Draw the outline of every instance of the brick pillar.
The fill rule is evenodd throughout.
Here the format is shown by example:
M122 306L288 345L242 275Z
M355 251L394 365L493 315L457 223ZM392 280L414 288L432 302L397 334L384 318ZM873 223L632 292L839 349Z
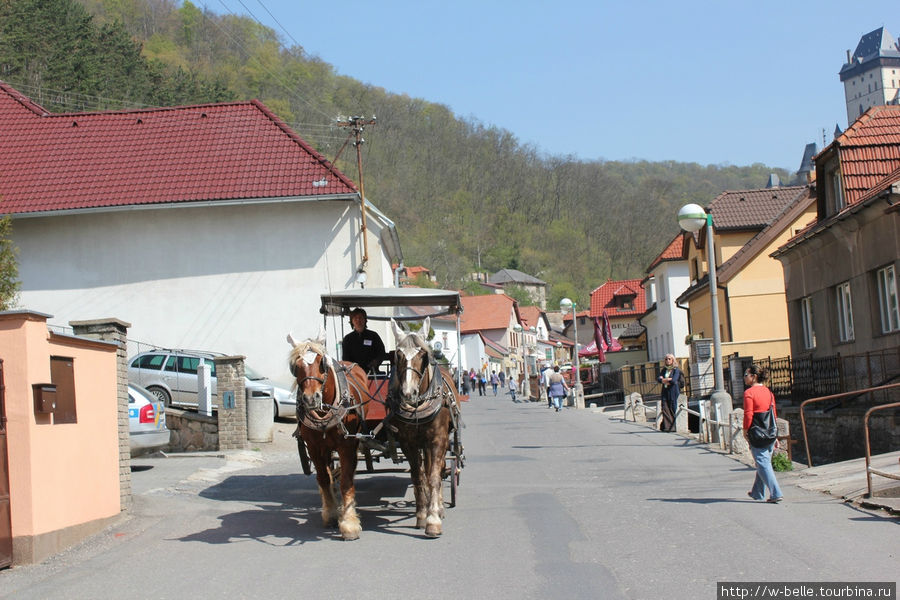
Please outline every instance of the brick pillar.
M73 328L74 334L83 337L117 343L117 407L119 438L119 468L120 490L120 510L127 510L132 504L130 440L130 432L128 412L128 401L127 386L128 382L127 365L127 331L131 324L114 318L108 318L84 321L70 321L69 325Z
M247 431L247 413L244 368L244 356L215 357L218 402L217 418L218 422L219 450L238 449L244 449L248 448ZM229 392L233 394L233 406L226 403L226 396Z

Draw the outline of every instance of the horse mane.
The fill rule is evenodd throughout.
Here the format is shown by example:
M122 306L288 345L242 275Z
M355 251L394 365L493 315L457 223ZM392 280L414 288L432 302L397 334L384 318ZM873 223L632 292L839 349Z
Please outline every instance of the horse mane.
M327 357L327 353L324 345L322 342L311 340L307 340L296 344L295 344L290 352L289 359L289 366L294 365L306 352L311 351Z
M406 348L417 348L422 350L427 353L430 360L433 355L433 350L420 331L410 331L402 338L397 341L397 349Z

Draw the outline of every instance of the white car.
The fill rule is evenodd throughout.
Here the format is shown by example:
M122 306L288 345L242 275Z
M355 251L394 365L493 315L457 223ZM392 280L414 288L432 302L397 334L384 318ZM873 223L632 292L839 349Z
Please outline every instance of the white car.
M168 406L176 406L194 408L198 406L198 366L203 363L210 366L211 372L212 402L213 408L217 408L218 402L216 371L214 358L223 354L203 351L175 350L152 350L137 355L129 361L128 375L129 381L145 388ZM245 387L247 397L274 397L274 413L276 417L296 417L296 399L292 392L274 383L245 364Z
M170 432L166 425L164 404L157 397L142 387L129 383L128 388L130 443L131 455L135 456L169 446Z

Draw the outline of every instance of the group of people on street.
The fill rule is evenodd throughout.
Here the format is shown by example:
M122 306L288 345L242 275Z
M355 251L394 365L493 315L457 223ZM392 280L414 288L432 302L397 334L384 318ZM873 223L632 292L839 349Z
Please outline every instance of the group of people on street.
M772 455L778 443L776 439L761 441L754 445L753 438L749 435L750 429L755 424L754 417L772 410L772 419L778 418L775 412L775 399L773 393L763 384L769 378L767 369L753 363L743 374L745 389L743 399L743 418L742 429L744 437L747 441L755 463L756 473L752 489L746 493L751 499L759 501L765 500L770 503L780 503L784 498L776 478L772 464ZM675 430L678 398L685 384L683 373L677 364L674 355L666 354L663 365L658 374L657 380L661 385L662 422L660 430L670 432ZM767 489L769 494L766 500Z
M753 363L744 373L743 433L749 444L756 467L756 477L748 496L754 500L780 503L783 497L772 467L772 456L778 440L766 441L753 445L749 431L754 424L754 417L772 410L772 418L776 418L774 395L764 384L768 377L768 370ZM358 308L350 312L350 319L353 330L343 338L342 351L342 360L357 363L370 373L377 371L382 361L389 356L379 335L375 332L367 329L367 315L364 309ZM661 395L662 415L661 430L671 432L675 430L679 396L685 385L684 375L673 354L667 354L656 378L661 385ZM464 394L467 380L472 394L477 387L479 396L485 396L487 383L491 384L493 395L497 396L499 389L506 388L514 403L527 401L517 399L518 385L513 377L507 377L503 371L492 371L488 377L485 369L478 372L472 367L463 381ZM546 392L549 406L559 412L564 406L564 400L571 390L557 364L551 368L547 367L541 373L540 384ZM767 489L769 496L765 498Z
M506 374L502 371L498 372L493 369L488 377L484 371L477 371L471 367L467 374L464 375L462 383L463 388L461 392L474 394L477 388L479 396L486 396L486 384L490 383L494 396L497 396L499 389L503 387L506 379Z

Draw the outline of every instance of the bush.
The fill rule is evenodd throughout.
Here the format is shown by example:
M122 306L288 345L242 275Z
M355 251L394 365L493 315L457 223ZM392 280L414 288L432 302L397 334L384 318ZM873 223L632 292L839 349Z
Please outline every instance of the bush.
M793 467L791 461L786 453L778 453L773 455L772 460L773 469L778 472L792 471Z

